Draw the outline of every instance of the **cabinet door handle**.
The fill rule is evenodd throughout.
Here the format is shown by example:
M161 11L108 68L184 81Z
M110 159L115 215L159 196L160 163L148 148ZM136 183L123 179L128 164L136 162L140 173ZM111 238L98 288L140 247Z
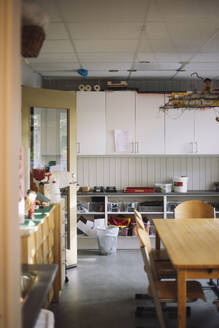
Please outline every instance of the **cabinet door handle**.
M77 152L79 155L80 151L80 142L77 142Z
M139 153L139 142L134 143L136 144L136 153Z
M191 142L192 148L192 153L195 153L195 146L194 148L195 144L194 142Z
M135 153L134 144L134 142L131 142L131 148L132 146L131 152L134 153Z
M196 151L194 152L198 153L198 142L196 141L195 143L196 147Z

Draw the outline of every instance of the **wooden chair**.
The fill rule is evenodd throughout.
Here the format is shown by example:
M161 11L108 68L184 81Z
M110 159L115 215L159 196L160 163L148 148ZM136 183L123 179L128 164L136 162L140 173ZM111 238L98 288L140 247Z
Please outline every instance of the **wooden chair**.
M148 248L148 235L146 231L142 227L138 227L137 232L141 247L141 251L144 263L144 267L149 281L148 294L152 297L156 312L159 322L161 328L165 328L166 326L162 306L163 304L168 302L173 303L177 303L177 281L159 281L157 278L156 272L154 268L155 263L151 254L151 247ZM187 281L187 302L196 301L197 299L201 299L205 301L205 297L200 283L196 281Z
M153 257L153 262L154 264L152 270L154 270L154 274L156 275L158 279L171 279L176 278L176 271L169 260L168 255L165 250L160 250L157 252L156 250L152 250L150 239L148 234L145 230L144 223L142 219L141 215L136 209L135 212L135 218L137 227L137 231L138 229L142 229L146 232L147 238L147 247L151 257Z
M179 204L175 209L175 219L197 218L215 218L215 212L214 208L210 205L203 202L199 200L189 200Z
M168 254L167 254L166 250L162 249L161 250L157 250L153 249L152 251L153 255L155 261L165 261L169 260ZM144 230L144 223L141 215L136 209L134 212L135 215L136 225L143 228Z

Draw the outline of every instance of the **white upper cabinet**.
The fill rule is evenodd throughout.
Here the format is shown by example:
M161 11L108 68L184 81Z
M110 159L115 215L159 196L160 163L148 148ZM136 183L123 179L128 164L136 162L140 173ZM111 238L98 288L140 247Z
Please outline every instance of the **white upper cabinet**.
M217 113L216 113L214 109L207 109L205 110L196 110L195 113L195 147L196 147L195 151L199 154L219 154L219 124L216 120Z
M129 149L128 153L134 152L135 132L135 109L136 93L134 92L125 91L121 92L111 91L113 92L106 92L106 153L111 154L115 153L115 138L114 133L115 129L127 130L129 135Z
M183 111L180 109L171 109L165 112L165 140L166 154L188 154L195 153L196 149L194 134L194 110L187 110Z
M164 94L137 94L136 97L136 153L143 154L164 154L164 112L159 110L159 107L164 104Z
M77 151L79 155L100 155L105 153L105 96L105 92L77 92Z

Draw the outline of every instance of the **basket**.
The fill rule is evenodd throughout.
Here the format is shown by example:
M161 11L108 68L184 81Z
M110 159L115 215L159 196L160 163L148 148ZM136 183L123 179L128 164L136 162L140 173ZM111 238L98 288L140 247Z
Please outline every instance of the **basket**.
M83 214L83 213L87 213L89 212L90 202L80 202L82 203L78 203L77 206L77 212Z
M45 33L43 28L39 26L33 25L23 25L22 28L22 47L21 45L22 52L22 56L25 58L37 57L38 56L44 40L45 38Z
M111 202L109 203L108 204L108 211L111 212L120 212L121 210L121 202Z
M124 202L123 207L124 205L124 212L134 212L135 209L137 209L138 203L136 202Z

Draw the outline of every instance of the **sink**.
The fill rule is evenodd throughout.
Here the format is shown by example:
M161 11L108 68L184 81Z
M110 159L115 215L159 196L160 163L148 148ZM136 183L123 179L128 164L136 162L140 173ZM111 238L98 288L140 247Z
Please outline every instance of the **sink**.
M38 272L36 271L32 271L34 272L23 272L21 275L21 296L24 301L27 297L27 296L36 283L38 279Z

